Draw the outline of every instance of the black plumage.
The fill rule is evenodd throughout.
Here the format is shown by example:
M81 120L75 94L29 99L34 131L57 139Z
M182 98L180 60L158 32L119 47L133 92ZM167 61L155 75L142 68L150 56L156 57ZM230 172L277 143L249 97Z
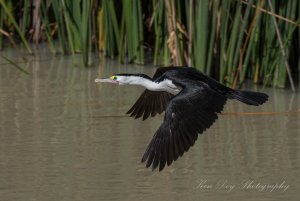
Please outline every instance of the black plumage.
M176 95L171 94L167 92L153 91L146 89L127 113L136 118L143 117L143 120L147 119L150 115L153 116L161 113L165 111L164 121L154 135L145 152L141 161L146 163L146 167L152 166L153 171L158 167L160 172L164 168L166 164L169 165L185 152L187 152L197 139L198 135L202 133L213 124L218 117L217 114L222 111L227 99L235 99L250 105L259 105L265 102L268 98L267 94L256 92L251 92L231 89L221 84L215 80L201 73L193 68L173 67L167 68L159 68L154 75L152 80L155 82L160 82L167 78L175 84L183 89Z

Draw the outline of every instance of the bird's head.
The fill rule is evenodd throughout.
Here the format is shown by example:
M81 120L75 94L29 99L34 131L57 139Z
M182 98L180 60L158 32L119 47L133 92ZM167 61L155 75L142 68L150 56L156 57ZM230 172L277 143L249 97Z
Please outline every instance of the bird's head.
M127 85L133 83L131 82L137 79L137 76L124 74L116 74L109 77L110 78L98 79L100 78L95 79L95 82L104 82L111 83L119 85Z

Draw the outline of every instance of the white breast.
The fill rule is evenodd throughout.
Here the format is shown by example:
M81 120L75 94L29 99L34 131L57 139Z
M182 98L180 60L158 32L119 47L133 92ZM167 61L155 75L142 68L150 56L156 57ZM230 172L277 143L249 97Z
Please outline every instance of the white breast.
M158 91L165 91L171 93L175 95L179 93L180 92L182 88L175 85L172 81L173 80L166 79L165 78L162 82L158 83L159 87L160 90Z
M139 85L144 87L151 91L163 91L168 92L175 95L179 93L180 92L182 88L175 85L172 81L173 80L165 79L160 82L154 82L148 79L146 79L142 77L132 77L128 83L126 84L135 85Z

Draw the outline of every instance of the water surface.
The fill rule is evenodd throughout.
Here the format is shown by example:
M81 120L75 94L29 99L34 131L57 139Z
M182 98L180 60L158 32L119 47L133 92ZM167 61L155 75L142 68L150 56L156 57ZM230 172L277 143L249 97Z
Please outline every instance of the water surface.
M171 200L297 200L300 196L300 145L300 136L299 93L293 94L288 90L252 88L270 94L270 101L261 107L253 107L241 104L234 101L229 101L217 122L200 137L190 151L162 172L152 171L139 162L151 138L163 119L162 115L143 121L128 117L125 113L135 101L143 89L138 87L115 86L107 84L95 84L94 80L97 76L104 77L121 72L154 74L155 68L132 65L121 66L113 61L101 61L99 65L89 68L81 68L81 57L66 57L58 56L54 58L43 53L34 58L30 58L28 63L19 63L30 72L29 76L18 71L1 59L0 61L0 196L2 201L35 200L51 201L138 200ZM6 52L7 56L12 58L16 57L13 52Z

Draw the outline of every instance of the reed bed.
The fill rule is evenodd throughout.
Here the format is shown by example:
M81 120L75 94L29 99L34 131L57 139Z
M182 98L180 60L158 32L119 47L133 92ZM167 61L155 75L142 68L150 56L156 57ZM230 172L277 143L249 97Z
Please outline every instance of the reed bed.
M295 91L294 82L299 81L300 61L300 1L296 0L283 1L269 0L233 0L229 1L207 0L188 0L184 1L176 0L152 0L148 1L130 0L104 0L100 1L92 0L83 1L63 0L0 0L0 49L5 48L7 44L11 44L18 50L20 42L30 54L34 53L29 43L36 43L46 42L53 55L60 53L65 54L82 54L83 65L87 66L91 64L95 52L101 53L108 57L117 58L122 63L130 63L145 64L145 55L152 57L153 64L157 66L180 65L192 66L230 86L237 87L247 80L277 87L284 87L288 84Z

